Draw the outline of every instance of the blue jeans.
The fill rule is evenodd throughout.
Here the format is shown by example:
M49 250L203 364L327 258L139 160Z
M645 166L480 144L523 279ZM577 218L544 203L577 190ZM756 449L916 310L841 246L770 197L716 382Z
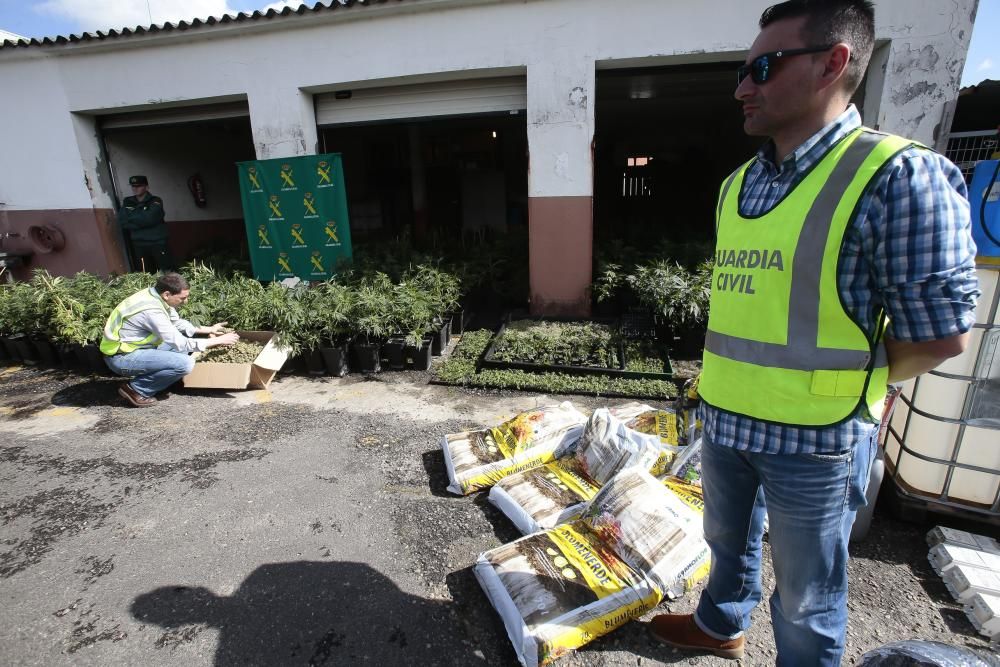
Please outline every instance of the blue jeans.
M701 630L719 639L737 638L749 627L751 612L761 599L760 565L765 509L769 518L769 541L777 586L769 601L779 665L836 667L841 662L847 618L847 576L848 540L857 509L864 505L871 464L878 448L874 431L840 455L799 454L785 455L747 453L703 441L702 478L705 504L704 527L712 558L710 576L694 617Z
M154 349L141 349L128 353L105 357L106 364L117 375L132 378L129 384L134 391L149 399L192 371L195 362L192 356L178 351L165 343Z

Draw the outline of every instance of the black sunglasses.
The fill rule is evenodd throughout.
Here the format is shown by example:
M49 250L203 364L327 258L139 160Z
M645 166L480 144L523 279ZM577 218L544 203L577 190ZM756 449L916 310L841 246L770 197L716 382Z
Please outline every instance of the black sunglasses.
M770 77L772 62L780 58L822 52L831 49L834 45L820 46L783 50L760 55L747 64L742 65L737 69L738 85L749 75L755 84L760 85L768 81Z

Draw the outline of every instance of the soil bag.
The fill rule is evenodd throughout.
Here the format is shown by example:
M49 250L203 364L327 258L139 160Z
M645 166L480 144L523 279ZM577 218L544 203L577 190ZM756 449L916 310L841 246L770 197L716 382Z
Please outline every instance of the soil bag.
M564 456L549 464L504 478L491 489L488 499L515 524L522 534L529 534L575 520L603 485L623 469L635 464L657 475L667 468L679 449L676 414L672 411L656 410L643 404L627 404L616 408L596 410L589 420L583 434ZM665 444L663 440L672 440L673 444Z
M907 640L890 643L865 653L858 663L858 667L1000 667L1000 659L995 655L933 641Z
M542 666L600 636L610 632L655 607L664 596L675 597L689 590L708 570L708 548L703 538L701 517L640 466L633 466L622 471L607 483L587 505L580 520L539 532L480 555L474 569L478 581L501 617L521 664L530 667Z
M459 495L465 495L491 486L504 477L554 461L558 452L566 451L582 434L588 418L568 402L524 412L494 428L445 435L441 442L449 479L448 490Z

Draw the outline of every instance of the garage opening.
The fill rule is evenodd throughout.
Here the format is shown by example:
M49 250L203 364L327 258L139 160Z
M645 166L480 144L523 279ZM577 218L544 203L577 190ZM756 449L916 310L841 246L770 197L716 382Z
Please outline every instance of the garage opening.
M725 62L708 64L598 71L596 80L595 203L595 262L615 261L652 253L686 262L709 257L714 231L714 208L720 181L755 152L761 140L744 136L739 104L733 97L738 63Z
M249 264L239 187L235 162L256 158L246 101L193 107L181 107L101 116L100 126L113 179L118 204L132 193L128 180L131 175L147 175L150 192L163 199L169 247L177 265L195 259L207 261L220 268L233 267L249 268ZM133 260L131 270L140 270Z
M322 94L315 97L321 151L342 154L355 259L391 272L417 259L441 258L461 272L469 300L482 312L526 305L528 289L527 176L526 88L523 76L455 82L443 82Z

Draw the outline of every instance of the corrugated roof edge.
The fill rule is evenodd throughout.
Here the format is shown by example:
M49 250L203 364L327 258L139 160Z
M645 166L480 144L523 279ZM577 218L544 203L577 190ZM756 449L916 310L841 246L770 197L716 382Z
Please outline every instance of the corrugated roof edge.
M287 6L278 11L270 9L265 12L256 10L251 13L240 12L234 15L228 14L218 17L209 17L203 20L196 18L190 21L180 21L176 23L166 22L162 24L115 30L88 32L77 35L12 40L3 40L0 44L0 49L19 48L41 46L49 46L125 37L177 30L185 30L220 24L267 19L294 14L302 15L308 12L315 13L360 5L364 6L387 3L391 0L333 0L329 6L317 2L311 6L304 3L293 9ZM398 3L403 0L393 0Z

